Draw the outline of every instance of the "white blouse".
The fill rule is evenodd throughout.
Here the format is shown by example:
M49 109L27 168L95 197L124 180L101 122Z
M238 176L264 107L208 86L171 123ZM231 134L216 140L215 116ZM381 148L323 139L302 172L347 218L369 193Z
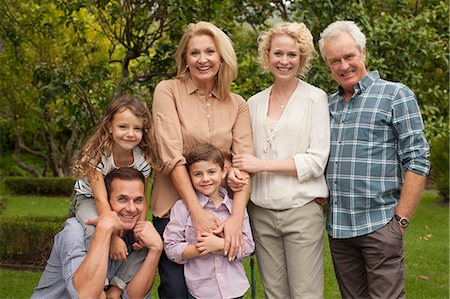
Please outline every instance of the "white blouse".
M269 98L272 86L251 97L248 101L252 124L254 152L256 157L266 160L282 160L293 159L297 170L297 177L271 172L261 172L254 175L252 179L252 188L251 199L253 203L264 208L279 210L300 207L317 197L328 198L328 190L324 175L324 171L327 163L330 147L330 126L328 105L326 92L303 81L298 78L298 84L280 118L274 125L273 130L266 130L268 122L267 117Z

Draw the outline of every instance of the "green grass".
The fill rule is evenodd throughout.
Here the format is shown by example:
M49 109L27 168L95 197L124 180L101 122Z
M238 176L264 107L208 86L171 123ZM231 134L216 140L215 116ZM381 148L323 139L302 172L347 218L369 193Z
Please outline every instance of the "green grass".
M6 208L3 214L7 216L24 215L36 216L40 215L49 216L64 216L68 214L68 210L71 203L69 198L65 197L51 197L29 196L7 196L7 203Z
M405 236L406 266L407 273L406 278L406 290L407 298L439 299L449 298L449 207L438 207L437 202L437 193L433 191L425 191L422 200L413 220L407 230ZM8 202L5 213L9 215L66 215L69 204L68 198L22 197L16 197L8 196ZM29 298L40 277L41 272L34 272L0 269L0 298ZM341 298L335 278L327 240L325 240L325 298ZM255 268L256 292L256 298L263 298L263 289L257 266ZM152 298L157 298L157 286L159 282L158 277L152 289ZM249 258L243 262L250 280ZM250 289L244 297L250 299Z

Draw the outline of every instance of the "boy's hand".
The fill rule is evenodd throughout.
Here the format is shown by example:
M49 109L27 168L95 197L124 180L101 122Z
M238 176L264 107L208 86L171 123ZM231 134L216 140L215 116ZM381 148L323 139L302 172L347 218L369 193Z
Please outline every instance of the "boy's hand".
M126 245L123 239L117 234L113 234L111 239L110 250L110 255L111 259L118 260L122 262L126 262L128 253Z
M210 253L219 253L223 254L224 243L224 239L210 233L202 233L201 235L197 237L197 240L199 242L195 244L197 248L201 253L201 255L204 255Z

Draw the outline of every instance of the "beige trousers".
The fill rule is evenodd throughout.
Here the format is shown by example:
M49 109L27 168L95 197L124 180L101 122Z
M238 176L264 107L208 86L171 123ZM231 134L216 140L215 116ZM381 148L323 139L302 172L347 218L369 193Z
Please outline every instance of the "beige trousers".
M248 210L250 217L256 249L256 255L264 288L265 298L278 298L282 299L291 298L318 299L323 298L324 276L323 264L324 228L324 216L322 207L313 201L302 207L283 210L273 210L262 208L250 203Z

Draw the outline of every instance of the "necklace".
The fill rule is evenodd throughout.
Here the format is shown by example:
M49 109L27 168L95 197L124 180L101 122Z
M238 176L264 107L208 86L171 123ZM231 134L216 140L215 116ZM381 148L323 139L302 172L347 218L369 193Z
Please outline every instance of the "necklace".
M278 97L272 96L273 99L280 105L281 109L284 109L287 103L285 104L281 103L277 98Z

